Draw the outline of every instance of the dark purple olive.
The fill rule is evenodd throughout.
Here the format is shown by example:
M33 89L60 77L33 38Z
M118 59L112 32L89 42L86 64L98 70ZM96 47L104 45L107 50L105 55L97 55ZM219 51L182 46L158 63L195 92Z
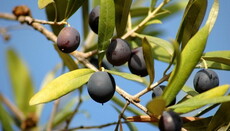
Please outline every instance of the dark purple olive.
M89 15L89 25L93 32L94 31L97 35L98 33L98 29L99 21L100 7L101 6L97 6L93 9L92 10Z

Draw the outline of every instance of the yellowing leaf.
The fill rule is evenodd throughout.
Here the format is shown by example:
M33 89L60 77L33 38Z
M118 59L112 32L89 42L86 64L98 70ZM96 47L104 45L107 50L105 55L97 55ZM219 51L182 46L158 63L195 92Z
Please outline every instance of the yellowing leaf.
M49 102L53 100L57 99L66 94L80 87L86 83L89 79L91 75L92 75L94 71L90 69L78 69L64 74L55 79L44 87L44 88L32 97L30 101L30 105L33 105L42 103Z
M163 112L166 106L166 103L164 99L160 97L157 97L152 100L147 104L147 108L152 114L157 115L161 115Z

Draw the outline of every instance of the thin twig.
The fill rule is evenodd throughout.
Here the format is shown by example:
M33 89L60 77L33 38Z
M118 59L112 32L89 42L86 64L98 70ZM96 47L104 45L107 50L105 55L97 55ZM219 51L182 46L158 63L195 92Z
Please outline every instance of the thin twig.
M26 118L22 111L15 105L11 102L0 93L0 101L2 101L12 112L20 121L24 121Z
M138 98L142 96L153 89L154 88L162 83L167 80L168 80L168 79L170 75L171 74L167 75L166 75L157 82L153 84L149 87L146 88L139 92L135 95L133 96L136 98Z
M80 107L82 103L82 95L81 97L82 92L79 90L79 98L78 96L79 101L76 107L69 118L66 120L66 123L65 130L67 130L72 120L75 115L79 110Z
M113 123L102 124L104 125L92 126L81 126L73 128L66 130L61 130L64 131L70 131L82 129L99 129L114 125L118 124L116 123L118 122L111 122ZM127 123L125 120L124 122L120 122L123 123Z
M121 122L121 118L122 118L125 111L130 103L128 100L127 102L124 106L118 118L118 121L116 126L115 131L118 131L119 126Z
M59 99L55 101L54 104L51 114L50 118L48 122L47 128L46 129L47 131L51 131L52 129L52 125L54 118L55 115L59 104L60 103L60 99Z
M139 24L131 30L129 31L120 38L125 39L130 36L135 32L139 30L140 28L141 30L141 26L142 27L151 19L156 16L159 10L171 0L165 0L152 12L150 12L144 20L139 23L141 24Z

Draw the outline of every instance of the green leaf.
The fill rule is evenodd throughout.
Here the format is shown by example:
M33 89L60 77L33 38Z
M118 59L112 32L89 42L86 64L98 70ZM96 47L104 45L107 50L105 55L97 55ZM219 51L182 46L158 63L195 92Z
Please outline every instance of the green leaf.
M61 64L57 64L54 68L55 69L53 69L45 75L44 79L42 81L40 88L41 89L50 82L55 79L55 76L57 72L61 67ZM37 105L36 108L36 114L37 116L41 116L41 114L44 108L44 104L39 104L41 105Z
M67 66L70 71L77 69L78 69L78 66L70 55L62 52L58 49L57 44L54 44L54 47L57 52L63 61L66 66Z
M100 0L100 13L99 24L98 41L98 53L99 51L98 57L99 63L99 67L101 67L101 63L103 58L105 54L105 50L106 50L110 42L110 39L113 35L115 24L115 9L114 0Z
M199 108L208 104L213 104L225 102L230 101L230 96L223 96L228 90L230 86L228 85L221 85L223 86L216 87L205 92L201 94L195 96L187 100L176 105L171 106L168 108L174 109L175 112L182 113L186 113Z
M213 117L209 117L202 119L194 121L193 121L183 124L183 128L184 128L189 131L207 131L208 125L212 118Z
M171 58L173 55L174 50L173 49L173 45L167 41L156 37L145 35L139 34L135 34L142 39L145 37L146 37L152 48L152 53L153 53L152 55L155 59L166 62L170 62Z
M212 6L211 10L209 14L208 20L206 21L206 25L209 25L209 33L210 33L216 21L219 11L219 0L214 0L214 2Z
M181 53L180 57L180 61L177 61L176 65L173 70L172 74L170 76L168 84L166 88L163 93L163 97L167 100L167 104L168 104L174 99L177 94L181 89L184 85L187 80L195 67L199 61L204 50L206 45L206 43L208 36L209 26L205 26L192 37L187 44Z
M206 59L206 61L208 68L217 69L226 70L230 70L230 51L226 51L228 50L224 51L216 51L204 53L202 57L205 61ZM203 68L204 68L204 64L202 61L201 63L196 66Z
M54 2L54 0L38 0L38 6L40 9L44 8L49 4Z
M124 34L126 27L129 13L132 2L132 0L116 0L114 1L115 3L115 22L116 26L117 36L120 37Z
M208 130L216 130L222 126L227 125L230 121L230 116L229 112L230 102L225 102L227 103L222 103L221 105L215 114L212 118L211 122L209 123L207 131Z
M66 20L74 14L83 4L86 0L55 0L55 2L54 4L50 4L47 6L46 7L46 14L49 21L59 21ZM64 26L65 25L51 25L53 32L57 35Z
M155 115L161 115L165 109L166 105L166 101L162 98L161 97L157 97L155 98L149 102L148 103L146 107L147 107L147 108L150 112L151 113Z
M23 113L28 114L29 112L33 112L35 111L35 107L33 107L29 106L29 100L32 96L34 93L34 88L31 75L30 74L29 70L25 63L13 49L8 49L6 53L7 57L7 65L10 79L13 93L14 99L16 103L16 104Z
M205 15L205 14L207 7L207 0L190 0L188 4L184 13L183 19L181 24L177 35L177 39L178 43L181 43L182 41L182 49L186 46L187 42L195 35L199 28L202 22Z
M136 81L142 83L144 83L145 82L143 78L139 76L133 74L121 72L116 71L108 70L105 69L105 71L112 74L117 75L129 80Z
M186 86L183 86L182 90L188 94L188 95L195 96L200 94L192 88L189 87L185 85Z
M199 117L204 114L210 111L219 105L220 104L213 104L215 105L211 105L207 107L206 107L200 111L195 115L193 116L198 117Z
M87 1L82 5L82 22L83 28L84 38L86 39L87 36L89 32L89 26L88 22L89 16L89 0L85 0Z
M154 80L154 74L155 76L154 71L154 61L152 53L151 45L150 44L146 38L145 36L142 40L142 45L144 58L146 65L148 73L150 78L150 84L149 82L150 86L153 82Z
M13 131L13 129L11 123L12 120L10 115L9 114L4 108L1 103L0 105L0 121L3 131Z
M29 103L31 104L29 105L35 105L37 104L49 102L59 98L64 95L80 87L86 83L89 79L91 75L92 75L94 71L90 69L78 69L64 74L55 79L51 82L45 86L45 87L32 97Z

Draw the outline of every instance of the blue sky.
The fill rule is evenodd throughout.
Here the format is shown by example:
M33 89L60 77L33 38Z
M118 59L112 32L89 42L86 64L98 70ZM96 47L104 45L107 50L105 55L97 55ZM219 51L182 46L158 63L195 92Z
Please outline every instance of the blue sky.
M38 91L42 81L47 72L48 72L55 67L55 65L61 62L61 60L53 48L52 42L47 40L43 35L38 32L27 26L24 26L20 29L12 30L8 33L11 35L11 39L7 43L0 37L0 81L1 85L0 88L0 92L4 93L6 97L12 100L12 96L10 87L10 83L7 71L5 53L6 49L10 47L16 50L23 59L27 64L31 73L34 83L36 87L36 91ZM226 0L220 0L220 10L218 18L212 32L209 37L205 51L206 52L220 50L230 50L230 19L229 15L230 9L230 1ZM82 114L77 115L75 121L70 125L73 127L81 125L97 125L109 122L117 121L118 116L114 110L111 106L112 102L108 102L102 106L89 99L80 109L84 111L87 110L90 114L89 119ZM13 7L17 5L26 5L31 8L33 17L39 19L46 19L44 10L38 9L37 4L37 0L2 0L0 6L0 12L6 12L10 13ZM165 33L160 37L166 40L173 38L175 38L182 16L183 12L180 12L175 16L163 21L163 23L157 28L161 28L165 30ZM139 84L125 80L115 76L116 82L118 85L132 94L136 93L144 88ZM70 18L69 22L73 28L74 27L79 30L82 35L82 28L81 21L80 10ZM160 62L155 62L156 78L154 79L159 80L162 76L162 72L167 66L167 64ZM216 70L219 76L220 84L229 84L229 80L230 74L228 71L222 71ZM4 20L0 19L0 27L15 26L15 27L20 26L18 22ZM46 112L43 113L43 124L49 118L49 114L51 110L52 103L48 103L46 107ZM143 130L147 130L153 128L149 124L141 123L137 123L138 128L142 131ZM150 98L151 94L149 93L140 99L144 100L142 101L144 106ZM187 82L187 86L188 85L192 87L192 81L195 74L197 70L195 70ZM209 0L209 4L208 9L209 10L213 0ZM102 130L113 130L114 126ZM128 116L132 114L126 113L125 112L124 114ZM84 95L87 96L87 92L84 92ZM46 27L50 29L47 25ZM128 72L125 68L124 70ZM119 96L118 94L115 95Z

